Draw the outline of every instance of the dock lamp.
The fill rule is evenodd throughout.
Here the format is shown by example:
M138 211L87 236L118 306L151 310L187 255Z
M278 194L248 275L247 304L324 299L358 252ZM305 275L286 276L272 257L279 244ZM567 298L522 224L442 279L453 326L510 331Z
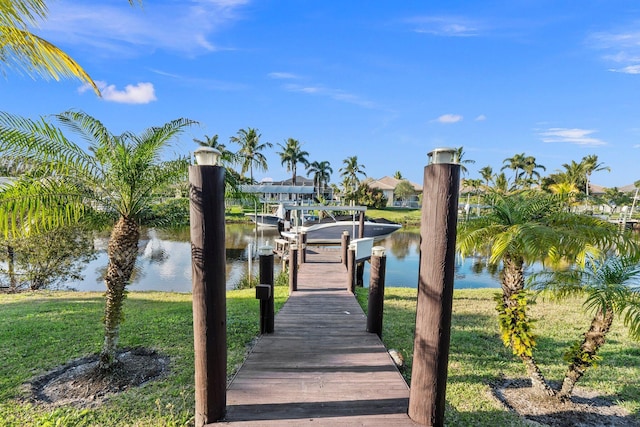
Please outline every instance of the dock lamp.
M226 315L226 275L225 232L225 169L217 165L221 155L220 151L212 147L199 147L194 153L196 165L189 166L190 222L192 268L192 287L195 379L195 426L199 427L216 422L224 417L226 406L227 324Z
M458 150L454 148L436 148L428 153L428 164L459 164Z
M217 166L221 155L220 151L212 147L203 146L194 151L195 160L197 165L204 166Z

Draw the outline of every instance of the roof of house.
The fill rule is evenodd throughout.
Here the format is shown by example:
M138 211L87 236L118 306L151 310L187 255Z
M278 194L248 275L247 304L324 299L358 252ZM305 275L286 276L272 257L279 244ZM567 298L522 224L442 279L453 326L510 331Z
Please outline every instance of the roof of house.
M373 180L368 183L369 187L373 188L377 188L381 190L394 190L398 184L405 180L403 180L388 176L385 176L377 180ZM417 192L422 192L422 186L415 183L409 181L414 188Z

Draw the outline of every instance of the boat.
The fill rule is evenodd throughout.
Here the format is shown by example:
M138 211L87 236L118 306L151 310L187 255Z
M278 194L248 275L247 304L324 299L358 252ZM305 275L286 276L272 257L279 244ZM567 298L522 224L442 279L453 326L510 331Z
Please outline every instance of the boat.
M365 211L367 207L361 206L321 206L288 207L287 209L294 210L319 210L329 213L327 217L320 219L303 221L302 224L293 226L288 230L280 231L281 236L290 240L295 239L299 233L306 233L308 243L313 244L337 244L341 242L344 230L348 232L352 239L357 237L371 237L375 240L381 240L401 228L401 224L396 223L385 219L376 219L366 218L361 221L358 214ZM335 216L331 213L336 211L352 211L353 215L345 215ZM365 231L362 236L360 234L360 226L362 222ZM295 215L293 221L295 224Z
M278 227L278 223L284 220L285 216L285 209L283 204L279 204L277 209L275 213L246 213L245 216L249 217L259 227L274 228Z

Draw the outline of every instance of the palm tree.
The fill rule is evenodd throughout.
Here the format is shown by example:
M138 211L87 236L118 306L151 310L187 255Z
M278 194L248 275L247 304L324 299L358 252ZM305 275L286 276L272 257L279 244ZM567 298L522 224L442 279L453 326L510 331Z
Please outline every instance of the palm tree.
M604 163L598 163L598 159L597 155L588 155L582 158L581 164L583 165L583 170L585 174L585 193L588 199L589 195L590 176L594 172L605 170L610 171L610 167L604 165Z
M270 142L260 143L260 138L261 136L255 128L248 128L246 129L240 129L237 133L237 135L230 138L230 141L240 145L240 149L236 155L241 163L241 174L244 175L248 170L250 173L250 182L254 183L253 171L254 165L260 170L267 171L267 162L266 158L262 152L265 148L269 148L273 146Z
M485 182L486 187L490 187L490 183L493 179L493 171L491 166L485 166L479 170L479 172L482 178Z
M525 288L525 267L537 261L557 263L561 261L580 262L588 252L611 248L620 241L620 233L616 226L598 218L565 212L554 196L535 191L525 191L507 195L495 194L493 210L487 215L462 223L458 230L457 249L464 256L476 253L487 254L492 265L502 264L501 282L502 294L496 297L498 316L503 341L523 363L535 389L547 395L553 395L553 391L546 381L533 357L535 339L527 312L528 297Z
M286 164L288 172L292 172L292 185L296 186L297 166L298 163L302 163L307 168L309 164L307 157L309 153L301 149L300 142L297 140L289 137L286 141L286 145L278 144L282 149L283 151L276 153L280 155L282 165Z
M525 163L526 158L525 153L519 153L521 154L516 154L512 157L504 159L502 163L507 163L501 169L501 171L508 168L514 171L514 185L517 185L520 179L520 170L524 169Z
M95 83L79 64L63 51L49 42L36 35L30 30L31 26L37 25L37 21L46 19L48 11L44 0L14 0L0 2L0 64L4 64L9 68L16 68L21 69L31 76L38 75L45 78L51 78L58 80L62 77L75 77L88 84L92 87L96 94L101 95ZM134 0L128 2L133 5Z
M355 193L358 187L359 180L358 175L366 177L366 173L364 172L365 166L358 163L357 156L350 156L343 160L343 167L339 170L343 178L343 182L347 198L348 197L352 197Z
M317 195L324 194L325 189L330 180L330 175L334 172L330 165L329 161L313 161L307 168L307 176L313 173L313 180L317 190Z
M227 149L225 144L219 142L217 133L211 137L207 135L204 135L204 140L193 138L194 142L203 147L208 147L216 149L221 152L220 157L223 163L231 163L235 161L235 158L233 153Z
M460 165L460 170L463 175L465 175L468 173L468 169L463 165L468 164L474 164L475 160L468 159L464 159L465 154L462 146L456 149L456 150L458 161Z
M599 358L598 353L616 316L623 317L624 324L629 328L629 334L636 339L640 339L640 264L635 260L613 256L602 258L588 257L583 268L576 267L560 271L543 272L535 277L534 288L549 293L559 299L575 296L585 297L584 305L593 315L589 330L583 334L583 338L575 343L565 355L565 359L570 362L560 390L557 394L558 399L564 400L570 397L577 382L589 368L595 365Z
M402 174L399 170L394 173L394 178L398 180L402 180L403 178Z
M548 188L552 193L558 197L560 202L564 205L567 211L569 211L571 207L575 202L576 195L579 193L579 189L574 184L566 182L561 182L549 185Z
M25 226L20 229L30 232L76 222L88 217L92 211L88 206L95 206L105 215L110 215L114 222L107 250L108 264L105 275L106 299L104 319L105 337L100 356L100 369L109 370L117 363L116 352L119 335L119 326L123 317L122 306L137 256L140 226L147 216L147 210L157 190L166 185L186 180L189 161L187 158L165 161L160 160L162 153L172 139L195 122L185 119L173 120L159 127L152 127L137 135L127 132L120 135L112 135L101 122L83 112L69 111L55 116L61 127L56 127L43 119L36 121L0 112L0 153L12 156L24 156L33 162L34 170L0 192L0 225L5 231L18 232L23 221ZM76 135L83 145L74 142L64 134L65 129ZM85 143L89 144L87 152L81 148Z
M540 177L540 173L535 169L541 169L546 172L546 169L543 165L537 164L534 156L526 156L523 160L522 168L523 172L527 179L527 185L529 188L531 184L539 182Z

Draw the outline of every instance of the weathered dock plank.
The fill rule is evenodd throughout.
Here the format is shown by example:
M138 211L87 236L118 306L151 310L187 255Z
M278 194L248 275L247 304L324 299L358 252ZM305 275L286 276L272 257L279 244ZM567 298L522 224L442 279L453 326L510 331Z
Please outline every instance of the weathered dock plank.
M325 249L313 248L308 251L307 262L299 270L298 287L276 316L274 333L261 336L229 387L227 393L227 411L225 420L214 425L251 426L298 426L302 425L325 426L416 426L407 415L409 389L377 335L366 332L366 317L353 295L346 291L346 269L340 262L340 251L336 248Z

